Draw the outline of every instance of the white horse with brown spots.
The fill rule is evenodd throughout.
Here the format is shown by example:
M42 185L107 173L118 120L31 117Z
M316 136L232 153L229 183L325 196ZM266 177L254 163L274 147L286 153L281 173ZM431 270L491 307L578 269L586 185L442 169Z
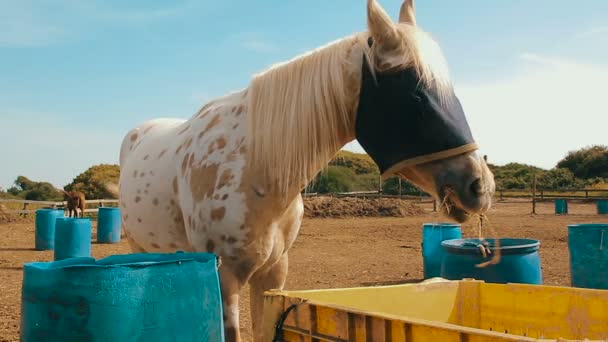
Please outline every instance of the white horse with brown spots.
M459 222L489 209L494 189L493 175L479 156L448 76L446 64L436 43L415 25L413 4L408 0L402 5L399 23L394 23L375 0L367 0L367 30L339 40L269 69L253 78L248 88L211 101L188 120L170 119L151 120L130 131L123 141L120 154L121 173L119 191L123 225L134 252L172 252L178 250L215 253L223 258L220 270L227 341L239 341L239 292L249 282L251 293L251 314L255 341L270 340L270 336L262 337L263 291L283 287L287 274L288 252L298 233L304 212L301 191L344 145L357 138L379 166L384 176L400 175L443 201L445 213Z

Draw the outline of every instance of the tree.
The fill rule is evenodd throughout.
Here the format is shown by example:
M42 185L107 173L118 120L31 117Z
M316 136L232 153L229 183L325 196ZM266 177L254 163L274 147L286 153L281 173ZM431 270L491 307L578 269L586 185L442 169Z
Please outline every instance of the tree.
M67 191L80 191L84 193L87 199L95 199L114 198L114 194L108 191L106 185L109 183L117 184L120 176L120 170L118 165L112 164L99 164L91 167L74 178L73 182L63 187Z
M10 195L28 200L45 201L60 201L63 197L62 193L51 184L47 182L39 182L33 181L24 176L18 176L12 187L7 190Z
M358 175L363 174L374 173L379 174L379 169L369 155L365 154L356 153L347 151L339 151L335 157L330 161L329 165L346 167L351 169Z
M608 146L602 145L594 145L574 151L570 151L563 159L558 162L557 167L560 168L565 168L571 171L577 178L588 179L597 177L602 178L608 178Z
M530 165L518 163L510 163L503 166L498 166L489 164L489 166L494 175L496 186L499 189L524 189L530 187L535 173L538 175L542 174L544 170Z
M355 176L355 172L353 170L343 166L329 166L328 168L320 173L311 184L308 189L309 192L325 193L348 192L352 190L352 182Z
M538 180L538 187L544 189L560 189L577 188L581 188L585 186L584 181L577 179L574 175L569 169L563 168L554 168L539 175Z
M396 177L391 177L384 182L382 187L383 193L393 195L399 195L399 179ZM414 185L403 178L401 181L401 195L415 195L426 194L424 192Z

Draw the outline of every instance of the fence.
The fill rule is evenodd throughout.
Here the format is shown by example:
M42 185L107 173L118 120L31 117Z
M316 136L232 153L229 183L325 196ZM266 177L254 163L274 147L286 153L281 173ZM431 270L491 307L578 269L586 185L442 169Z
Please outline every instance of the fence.
M561 199L587 201L594 201L602 199L608 199L608 190L596 189L535 189L534 185L529 189L496 189L494 201L501 203L532 203L532 212L535 212L535 206L537 202L548 201L552 201L556 199ZM354 192L328 193L301 193L305 197L331 196L340 198L345 197L372 198L397 198L415 201L419 203L433 203L433 210L437 211L437 201L426 194L422 193L418 196L412 195L396 195L386 194L380 191L356 191ZM66 208L67 202L39 201L12 199L0 199L0 204L4 204L10 209L15 207L19 208L10 211L23 215L35 213L36 209L45 207L58 208ZM95 208L85 208L85 213L96 212L98 207L117 206L119 201L115 199L94 199L86 201L87 207L92 206Z
M42 208L66 208L68 202L64 201L57 202L51 201L38 201L14 199L0 199L0 203L6 206L10 212L19 214L24 216L35 213L36 210ZM96 212L99 207L118 206L118 200L114 199L95 199L86 201L85 213L92 212ZM15 207L19 209L9 210ZM86 208L91 206L95 208Z

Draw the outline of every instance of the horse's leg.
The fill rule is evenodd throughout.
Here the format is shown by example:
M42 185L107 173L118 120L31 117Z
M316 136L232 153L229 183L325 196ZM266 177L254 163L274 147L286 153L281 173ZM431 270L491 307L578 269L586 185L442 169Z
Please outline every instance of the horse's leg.
M219 272L222 296L224 317L225 342L237 342L241 341L239 319L239 294L243 285L232 268L225 264L222 264L219 268Z
M254 342L259 342L271 340L271 336L263 336L263 309L264 303L263 292L273 289L282 289L286 280L288 269L288 257L286 252L281 257L277 263L267 269L264 269L253 275L249 282L250 286L250 302L252 326L253 328Z

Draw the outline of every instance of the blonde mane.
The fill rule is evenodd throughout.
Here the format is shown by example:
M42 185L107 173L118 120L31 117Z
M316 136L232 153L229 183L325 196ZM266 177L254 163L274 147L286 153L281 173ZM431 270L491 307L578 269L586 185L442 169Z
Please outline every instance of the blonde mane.
M355 110L358 102L361 68L360 59L348 59L349 53L360 50L369 63L382 72L376 64L374 50L368 46L368 33L359 33L352 36L338 40L282 63L273 66L260 74L254 75L247 93L249 126L248 139L250 163L255 171L263 173L264 178L278 193L286 193L291 186L305 187L345 143L344 139L350 139L354 133ZM449 91L451 86L446 65L438 46L427 34L410 25L397 25L403 35L403 48L399 58L391 60L392 67L415 67L423 82L443 92ZM349 75L356 76L356 85L353 81Z

